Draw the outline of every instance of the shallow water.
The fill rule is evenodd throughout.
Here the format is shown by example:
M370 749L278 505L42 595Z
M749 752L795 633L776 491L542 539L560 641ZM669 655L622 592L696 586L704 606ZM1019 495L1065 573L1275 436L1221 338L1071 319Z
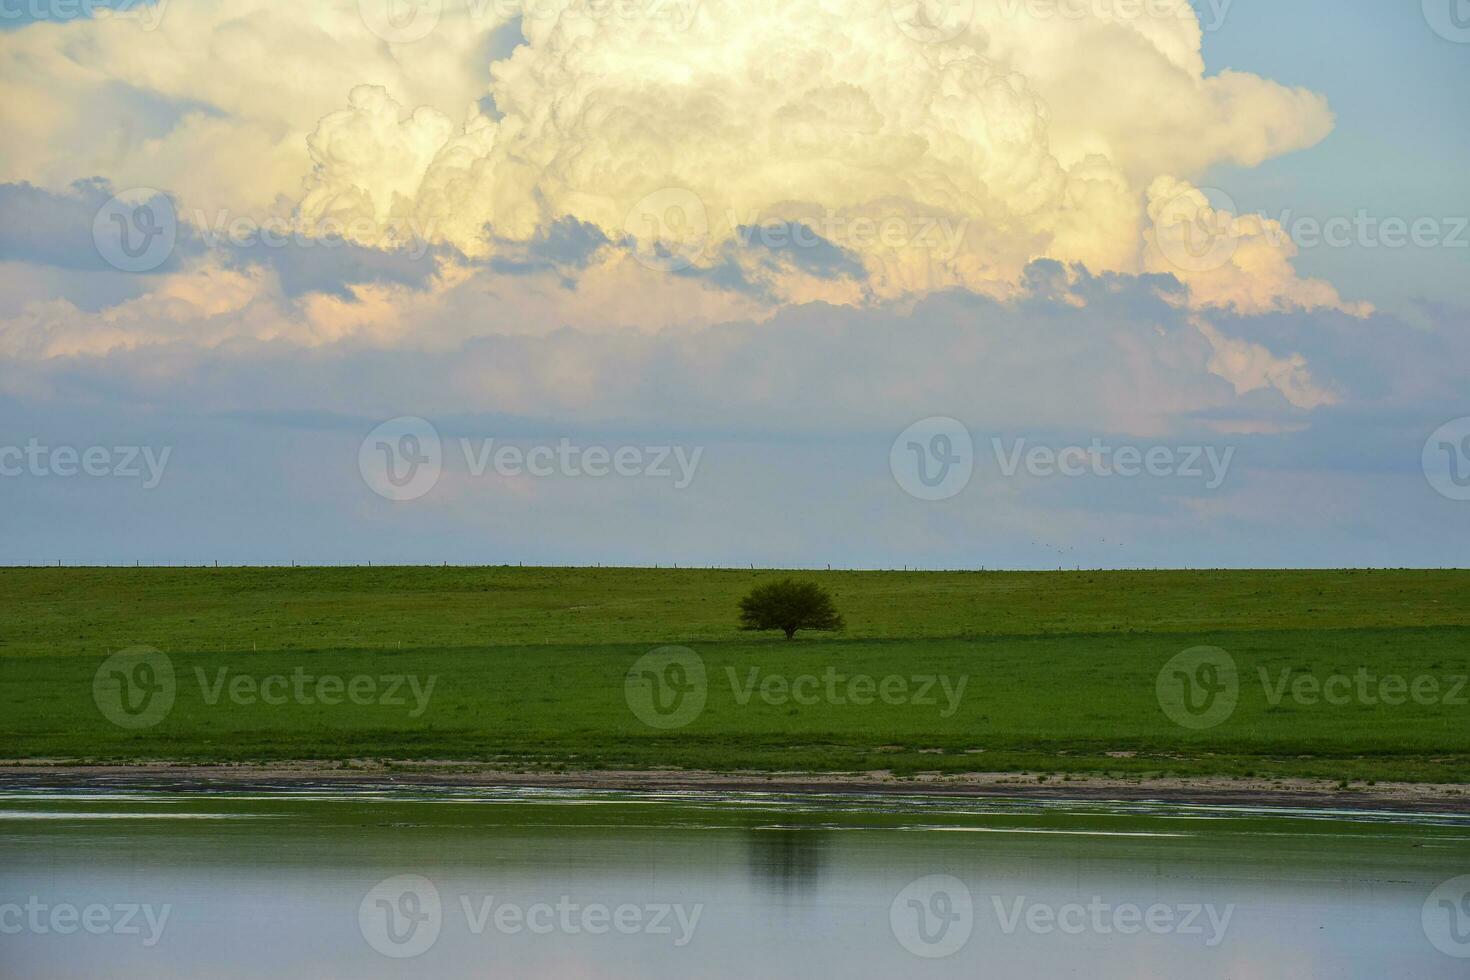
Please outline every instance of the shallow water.
M1072 805L884 797L474 790L280 793L0 792L0 977L791 977L1384 978L1470 977L1470 878L1470 819L1207 807Z

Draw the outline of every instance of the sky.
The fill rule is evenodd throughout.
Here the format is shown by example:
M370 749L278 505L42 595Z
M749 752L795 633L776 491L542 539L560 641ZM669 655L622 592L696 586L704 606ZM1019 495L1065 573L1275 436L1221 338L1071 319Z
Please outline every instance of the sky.
M1460 0L1351 5L1230 0L328 0L324 2L8 0L0 6L3 145L0 149L0 564L519 563L921 568L1465 566L1470 518L1470 108L1470 9Z

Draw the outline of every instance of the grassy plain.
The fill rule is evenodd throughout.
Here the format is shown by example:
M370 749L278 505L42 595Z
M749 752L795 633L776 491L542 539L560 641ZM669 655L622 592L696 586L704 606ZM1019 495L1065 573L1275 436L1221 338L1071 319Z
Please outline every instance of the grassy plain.
M832 591L849 627L843 634L783 638L738 632L735 602L752 584L781 573L749 570L446 568L0 569L0 757L15 759L246 761L385 759L489 761L532 769L681 767L713 770L1090 773L1307 776L1346 780L1470 781L1470 573L1446 571L1253 571L1017 573L801 572ZM157 724L130 730L107 720L94 697L94 679L108 654L142 644L165 653L175 675L173 706ZM1156 693L1160 672L1175 654L1201 645L1226 650L1238 669L1238 705L1212 728L1189 728L1172 721ZM705 707L680 728L652 728L631 708L626 679L641 656L664 644L688 647L706 669Z

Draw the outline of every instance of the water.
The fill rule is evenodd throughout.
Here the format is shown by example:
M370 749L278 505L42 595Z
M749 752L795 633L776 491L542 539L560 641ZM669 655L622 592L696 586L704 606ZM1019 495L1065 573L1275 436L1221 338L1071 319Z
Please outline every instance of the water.
M0 977L456 977L559 978L816 977L1115 978L1470 978L1470 878L1470 821L1458 818L1207 808L1044 804L914 798L800 797L760 794L623 794L551 791L317 792L219 794L0 791Z

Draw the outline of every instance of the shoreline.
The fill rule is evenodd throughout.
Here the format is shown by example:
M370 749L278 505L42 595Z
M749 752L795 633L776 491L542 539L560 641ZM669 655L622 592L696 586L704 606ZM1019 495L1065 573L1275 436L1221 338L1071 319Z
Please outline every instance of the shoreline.
M788 772L771 773L656 770L520 771L478 763L450 762L352 763L303 761L261 764L195 764L158 762L110 765L75 765L53 760L0 760L0 789L119 789L200 792L220 791L287 792L309 789L381 789L387 787L435 789L528 788L634 792L767 792L793 794L917 795L1065 803L1153 803L1470 815L1470 784L1361 783L1344 788L1330 781L1295 779L1234 779L1215 777L1159 777L1128 779L1095 776L1045 777L1006 773L928 774L903 779L886 772L814 773Z

